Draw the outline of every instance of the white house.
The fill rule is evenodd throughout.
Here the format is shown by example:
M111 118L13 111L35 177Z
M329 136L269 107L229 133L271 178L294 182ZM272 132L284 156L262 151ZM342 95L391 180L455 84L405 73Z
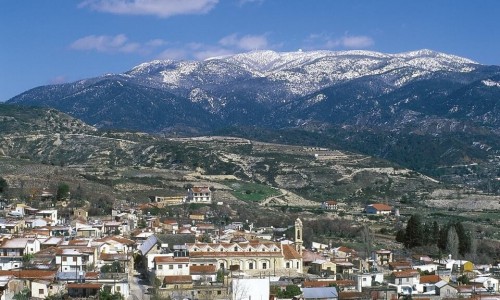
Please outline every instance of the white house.
M498 292L500 291L499 286L499 280L495 278L487 276L482 276L470 280L471 284L474 283L482 284L484 288L485 288L490 292Z
M185 202L196 203L211 203L212 201L212 193L209 187L205 186L199 186L197 187L193 187L190 189L188 189L188 193L184 200Z
M184 257L162 256L157 256L153 258L154 264L154 272L156 277L168 276L175 275L189 275L189 257Z

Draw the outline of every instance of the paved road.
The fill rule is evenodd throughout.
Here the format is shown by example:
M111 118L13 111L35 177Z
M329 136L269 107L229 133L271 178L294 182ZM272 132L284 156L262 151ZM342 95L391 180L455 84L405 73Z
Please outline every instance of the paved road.
M126 300L150 300L150 295L146 293L149 286L148 285L144 285L140 283L142 281L136 276L131 276L130 274L129 278L130 290L130 295L128 299Z

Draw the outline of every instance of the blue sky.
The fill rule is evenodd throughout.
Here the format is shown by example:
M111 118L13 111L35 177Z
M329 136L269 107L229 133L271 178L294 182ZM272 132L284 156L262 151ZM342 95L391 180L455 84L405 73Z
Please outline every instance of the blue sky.
M425 48L466 57L480 63L500 65L500 1L494 0L238 0L1 0L0 5L0 101L6 100L28 89L42 85L75 81L108 73L122 73L140 63L156 59L198 59L259 49L270 49L278 51L363 49L391 53L410 51Z

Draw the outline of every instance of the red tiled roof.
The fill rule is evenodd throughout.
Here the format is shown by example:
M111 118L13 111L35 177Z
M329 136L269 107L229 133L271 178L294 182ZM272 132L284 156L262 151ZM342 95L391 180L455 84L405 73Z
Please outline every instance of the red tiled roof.
M116 261L114 260L121 261L128 261L129 256L127 254L119 253L101 253L100 255L100 259L104 261Z
M396 262L390 262L389 264L389 268L392 270L398 270L407 269L411 269L411 264L410 262L402 261L398 261Z
M175 220L167 219L162 222L165 224L177 224L179 223Z
M238 252L217 252L213 251L213 252L208 251L206 252L190 252L190 257L251 257L255 256L264 257L278 257L282 256L282 252L246 252L242 251Z
M11 275L17 278L30 279L43 279L52 280L55 278L57 271L39 270L0 270L0 276L4 276Z
M203 187L199 186L201 187L193 187L192 190L194 193L209 193L210 191L210 190L207 186Z
M369 205L371 206L377 210L378 211L391 211L392 209L392 207L388 205L380 203L375 203L377 204L373 204Z
M172 276L165 276L163 282L166 284L177 284L188 283L192 283L192 277L189 275L174 275Z
M300 259L301 257L301 256L296 250L293 246L283 244L282 246L283 250L283 254L285 259Z
M327 201L325 202L329 205L337 205L337 202L333 200L329 200L331 201Z
M420 282L421 284L426 283L431 283L433 284L438 282L442 279L437 275L425 275L420 277Z
M158 264L167 263L188 263L189 261L189 257L182 257L164 256L158 256L154 257L154 262Z
M83 289L100 289L102 285L103 284L95 283L68 283L66 287L68 288Z
M397 278L403 278L414 277L420 274L419 273L419 272L415 270L411 269L412 270L404 270L397 272L393 272L392 275Z
M334 280L326 280L324 281L306 281L303 283L303 287L307 288L316 287L327 287L331 284L333 284L337 282Z
M190 269L190 274L203 274L212 273L216 273L216 266L214 265L207 265L203 266L190 266L189 271Z

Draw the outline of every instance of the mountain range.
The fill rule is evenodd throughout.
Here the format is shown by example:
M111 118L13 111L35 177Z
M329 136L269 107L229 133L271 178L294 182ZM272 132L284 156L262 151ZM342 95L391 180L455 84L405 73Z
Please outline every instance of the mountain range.
M51 107L66 113L100 129L119 129L152 133L191 135L223 133L256 138L269 138L277 142L288 142L300 137L317 145L350 150L381 157L425 173L435 175L437 167L486 161L500 152L500 66L483 65L465 58L424 49L416 51L394 54L365 51L302 51L283 53L271 51L258 51L197 61L158 60L141 64L122 74L110 74L63 84L38 87L27 91L6 101L10 104ZM306 135L296 132L305 131ZM267 134L272 131L280 133Z

